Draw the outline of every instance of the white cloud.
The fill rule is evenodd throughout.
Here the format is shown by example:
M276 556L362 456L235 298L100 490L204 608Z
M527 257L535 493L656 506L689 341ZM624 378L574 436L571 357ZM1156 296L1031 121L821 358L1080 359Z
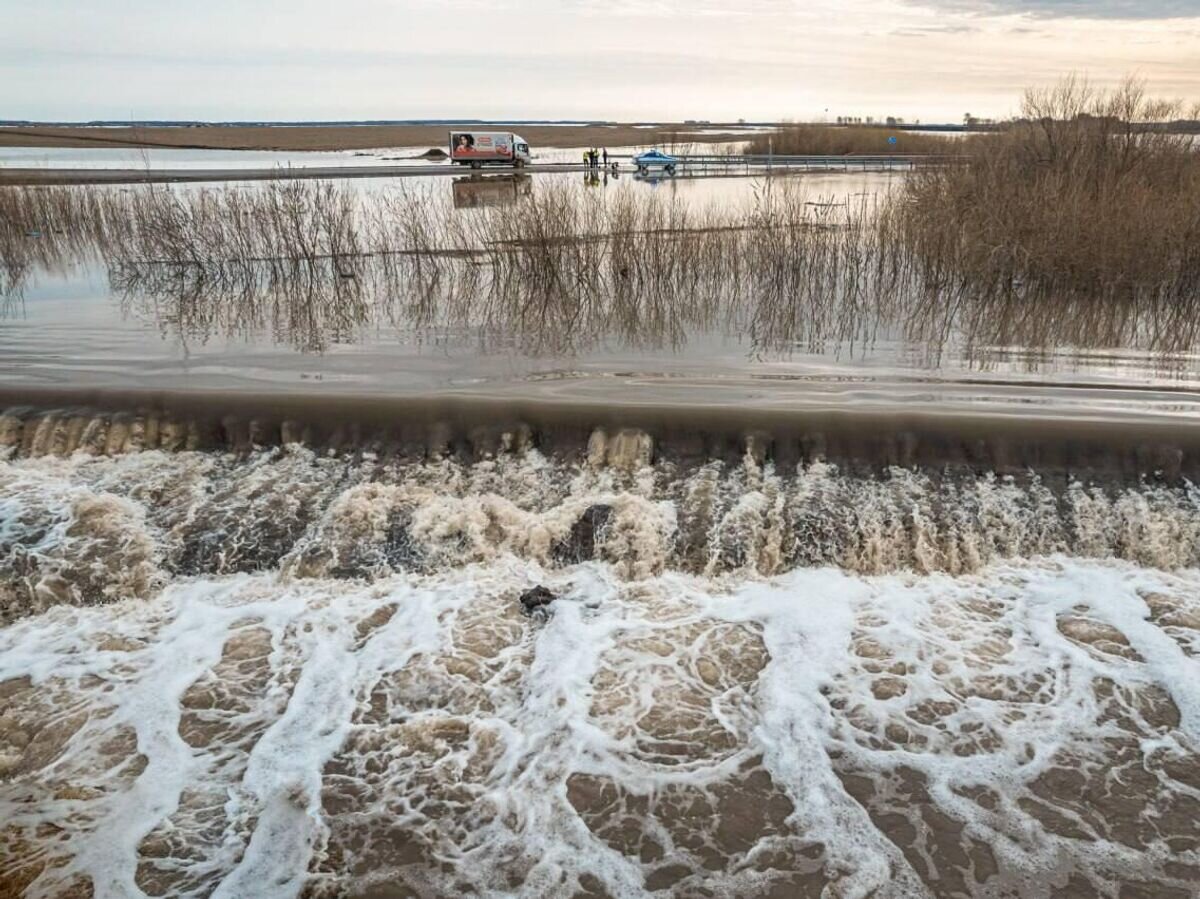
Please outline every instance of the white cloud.
M915 3L954 11L987 14L1023 14L1038 17L1118 20L1151 20L1200 17L1200 0L911 0Z
M955 7L938 9L901 0L750 0L749 4L716 0L438 0L226 0L186 5L176 0L112 0L103 8L84 8L75 0L40 0L8 13L0 38L0 117L43 119L144 118L271 119L478 117L779 119L845 114L955 120L967 109L984 116L1012 113L1021 87L1083 70L1101 84L1137 70L1162 94L1200 96L1200 45L1193 31L1153 20L1057 19L981 12L980 2L1012 12L1016 0L921 0Z

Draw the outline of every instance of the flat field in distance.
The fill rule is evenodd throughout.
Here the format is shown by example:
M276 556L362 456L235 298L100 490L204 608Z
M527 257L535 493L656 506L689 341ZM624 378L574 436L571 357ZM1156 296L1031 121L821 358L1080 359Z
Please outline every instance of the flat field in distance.
M0 127L0 146L57 147L154 147L196 149L297 150L325 151L374 149L383 147L440 146L446 143L448 129L459 127L480 130L514 130L536 147L563 148L587 146L639 146L655 144L716 143L739 139L737 127L727 129L700 124L665 124L641 127L627 124L599 125L496 125L474 122L458 126L451 124L377 125L229 126L215 125L136 127L60 126ZM743 133L748 139L754 133L747 128Z

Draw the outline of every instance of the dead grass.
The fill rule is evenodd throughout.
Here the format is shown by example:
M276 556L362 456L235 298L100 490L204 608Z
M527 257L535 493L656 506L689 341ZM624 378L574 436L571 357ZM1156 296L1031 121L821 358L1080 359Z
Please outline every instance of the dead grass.
M987 136L941 136L869 126L840 126L803 124L787 126L768 134L757 134L749 143L748 152L758 154L772 153L782 155L825 155L829 156L910 154L933 155L954 155L963 153L968 145L979 143ZM896 138L895 144L888 143L891 136Z
M144 185L119 190L99 187L29 187L0 189L0 252L20 271L82 256L104 260L114 288L140 311L196 336L269 327L300 348L319 350L368 321L381 319L418 327L478 327L484 332L517 334L527 352L567 352L614 333L629 343L678 343L695 327L783 335L790 340L826 339L831 328L813 324L840 298L864 306L879 287L862 265L877 256L865 206L809 205L807 195L792 184L765 185L748 204L698 207L630 186L606 198L565 184L544 184L514 207L456 211L444 193L408 186L387 195L363 193L335 182L272 182L249 189L213 188L182 190Z

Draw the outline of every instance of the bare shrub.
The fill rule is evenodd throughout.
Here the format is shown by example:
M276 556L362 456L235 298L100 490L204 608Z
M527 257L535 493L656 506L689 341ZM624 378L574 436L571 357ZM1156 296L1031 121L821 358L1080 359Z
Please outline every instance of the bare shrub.
M1073 77L1052 88L1027 91L1023 104L1024 118L1003 133L975 145L968 165L924 169L911 176L889 210L887 226L920 267L925 288L968 294L975 303L1004 300L1012 317L1027 314L1035 305L1048 304L1064 308L1118 311L1115 320L1133 321L1154 309L1161 327L1172 329L1194 317L1200 293L1200 158L1189 137L1153 127L1178 115L1179 105L1149 98L1140 82L1129 80L1114 92L1100 92ZM1119 343L1120 327L1109 336Z

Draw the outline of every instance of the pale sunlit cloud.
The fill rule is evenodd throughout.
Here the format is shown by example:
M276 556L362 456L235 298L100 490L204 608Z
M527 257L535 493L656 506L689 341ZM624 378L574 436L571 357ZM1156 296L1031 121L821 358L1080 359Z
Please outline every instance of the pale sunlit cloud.
M211 0L204 4L142 0L113 0L102 9L81 10L77 2L44 0L9 12L0 38L0 118L79 120L100 118L299 119L511 118L672 120L687 118L768 120L870 115L957 121L964 112L997 117L1016 112L1021 88L1081 71L1103 86L1131 73L1141 74L1158 94L1200 99L1200 9L1180 20L1200 0L1102 1L1048 0L752 0L736 3L719 0L343 0Z
M1023 14L1043 18L1072 18L1098 20L1147 20L1200 17L1200 0L912 0L932 7L961 12L971 12L985 14Z

